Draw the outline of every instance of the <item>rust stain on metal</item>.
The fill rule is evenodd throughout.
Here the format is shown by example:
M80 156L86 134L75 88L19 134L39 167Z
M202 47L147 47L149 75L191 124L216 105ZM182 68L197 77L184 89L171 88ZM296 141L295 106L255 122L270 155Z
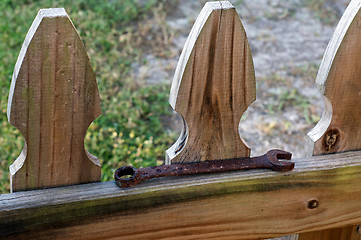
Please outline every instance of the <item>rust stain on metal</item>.
M190 163L168 165L149 167L137 169L131 166L127 166L119 168L116 170L114 175L116 184L120 187L130 187L148 179L153 178L177 176L190 175L208 173L215 173L239 170L260 169L270 169L276 171L283 172L292 170L295 167L293 162L280 161L283 160L290 160L292 155L291 153L282 150L274 149L261 156L249 158L242 158L210 161Z

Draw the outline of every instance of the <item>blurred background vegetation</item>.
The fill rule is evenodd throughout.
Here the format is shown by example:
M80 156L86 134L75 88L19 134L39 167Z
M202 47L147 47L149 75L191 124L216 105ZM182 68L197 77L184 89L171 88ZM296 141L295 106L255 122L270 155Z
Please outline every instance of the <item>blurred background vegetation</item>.
M158 49L160 54L167 54L167 48L162 41L155 41L161 38L153 28L149 26L149 18L158 19L166 16L167 10L177 1L137 1L133 0L111 1L83 0L60 0L56 1L48 0L39 1L31 0L0 0L0 19L0 111L0 193L9 192L9 167L19 155L24 145L24 140L20 133L8 123L6 113L7 103L11 79L16 60L27 32L40 8L64 7L72 20L86 47L94 69L96 73L102 104L103 115L96 120L90 127L85 138L85 143L87 150L99 158L102 166L102 181L112 180L114 170L123 165L132 165L136 167L144 167L163 163L165 150L170 146L177 136L169 132L164 125L164 119L172 113L168 103L169 85L165 84L155 84L149 85L130 77L131 63L142 61L142 54L144 46L149 46L150 42ZM162 24L159 20L153 24Z

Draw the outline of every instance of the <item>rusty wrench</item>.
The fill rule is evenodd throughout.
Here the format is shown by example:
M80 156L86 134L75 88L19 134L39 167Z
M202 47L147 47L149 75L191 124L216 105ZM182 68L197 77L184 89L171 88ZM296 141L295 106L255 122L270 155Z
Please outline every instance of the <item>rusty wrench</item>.
M137 169L131 166L120 167L116 170L114 175L116 184L120 187L130 187L148 179L153 178L175 176L189 175L205 173L215 173L239 170L258 169L270 169L276 171L283 172L292 170L295 167L293 162L280 161L283 160L290 160L292 155L291 153L282 150L274 149L269 151L265 154L260 156L249 158L241 158L222 160L218 160L201 162L167 165L149 167ZM131 177L125 177L123 176L130 176Z

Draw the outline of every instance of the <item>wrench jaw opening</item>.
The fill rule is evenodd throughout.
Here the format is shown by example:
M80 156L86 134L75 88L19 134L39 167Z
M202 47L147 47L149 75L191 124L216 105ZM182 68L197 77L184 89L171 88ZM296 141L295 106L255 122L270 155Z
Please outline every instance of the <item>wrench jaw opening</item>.
M124 166L126 167L121 167L116 170L114 174L115 181L118 187L130 187L135 185L141 182L142 181L140 178L139 170L131 166ZM125 176L129 176L130 177L125 177Z
M268 151L266 155L268 160L270 164L269 168L275 171L282 172L291 171L293 168L294 170L295 163L293 162L287 162L287 160L291 160L292 154L292 153L286 151L275 149Z

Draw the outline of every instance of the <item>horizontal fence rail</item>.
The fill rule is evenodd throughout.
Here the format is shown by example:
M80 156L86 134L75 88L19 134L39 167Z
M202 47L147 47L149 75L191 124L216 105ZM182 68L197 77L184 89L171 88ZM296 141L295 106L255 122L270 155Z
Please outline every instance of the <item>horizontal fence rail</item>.
M120 236L126 239L154 239L183 237L189 239L210 239L214 238L231 239L251 239L276 237L292 233L298 233L344 226L361 220L361 187L360 183L361 167L361 152L356 151L298 159L294 159L296 166L293 171L279 174L268 170L241 171L230 173L211 174L172 178L154 179L131 188L123 189L117 187L114 182L97 183L30 191L26 191L0 195L0 212L1 238L30 237L41 239L98 239Z

